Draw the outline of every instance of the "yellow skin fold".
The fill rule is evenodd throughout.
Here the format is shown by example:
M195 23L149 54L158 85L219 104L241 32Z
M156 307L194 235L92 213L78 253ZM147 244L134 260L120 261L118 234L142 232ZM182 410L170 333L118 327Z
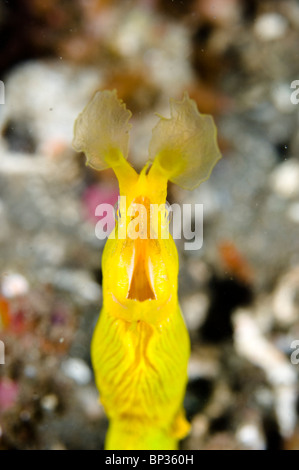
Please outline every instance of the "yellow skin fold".
M178 302L178 254L173 238L162 239L159 232L154 239L150 237L151 231L150 204L165 204L168 180L188 189L192 189L208 178L216 162L221 158L216 139L216 128L211 117L199 114L195 103L185 93L183 101L170 101L171 115L169 119L161 117L153 132L149 148L149 156L152 166L146 165L139 175L127 161L131 113L117 97L115 91L103 91L97 93L79 116L75 124L73 145L75 150L85 152L87 164L98 170L111 167L117 176L121 196L126 196L127 209L133 203L143 204L146 208L146 216L138 219L139 224L144 225L146 235L145 239L132 237L132 213L121 213L116 227L114 239L110 236L105 246L102 259L103 283L103 305L92 339L91 356L100 398L109 419L109 427L105 444L106 450L176 450L180 439L188 434L190 426L185 418L183 402L187 380L187 367L190 351L189 337ZM117 237L120 226L126 229L127 236L124 240Z

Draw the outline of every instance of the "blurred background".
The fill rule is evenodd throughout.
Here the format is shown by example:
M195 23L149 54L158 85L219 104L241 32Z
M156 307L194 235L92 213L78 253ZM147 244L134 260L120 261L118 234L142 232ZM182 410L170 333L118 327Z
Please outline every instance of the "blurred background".
M298 349L299 331L299 108L292 82L299 79L299 2L294 0L273 1L217 0L111 0L0 0L0 74L2 97L0 115L0 338L5 346L5 364L0 364L0 449L102 449L107 423L94 383L89 351L91 336L101 305L101 255L104 243L95 237L95 207L102 202L116 203L118 193L117 181L110 170L98 173L85 166L85 158L71 149L74 120L97 89L115 89L133 113L129 161L139 170L145 162L152 129L158 119L154 112L169 116L169 97L180 99L186 89L202 113L212 114L217 124L219 143L223 158L216 166L210 179L191 193L170 184L168 202L204 204L204 243L199 251L184 251L184 240L177 240L180 260L179 295L192 343L185 407L192 424L192 432L181 444L181 449L299 449Z

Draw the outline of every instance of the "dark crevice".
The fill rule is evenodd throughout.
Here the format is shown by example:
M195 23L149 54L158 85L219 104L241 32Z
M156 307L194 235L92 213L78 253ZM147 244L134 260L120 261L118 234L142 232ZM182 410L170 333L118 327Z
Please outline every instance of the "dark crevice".
M226 433L231 426L231 412L227 411L227 412L212 420L210 426L210 433L212 434L225 431Z
M233 332L231 320L231 316L235 309L240 306L245 306L251 303L253 297L253 293L251 287L235 279L227 278L222 278L215 275L211 280L209 284L210 296L211 302L206 321L201 328L200 333L203 340L207 342L213 342L217 343L231 338Z
M202 411L206 405L211 395L213 388L213 384L210 380L203 378L199 378L195 380L189 381L187 388L185 401L184 405L186 412L187 419L191 420L193 416Z
M31 131L23 121L19 121L9 120L6 124L2 132L3 137L7 144L10 151L18 153L25 153L34 154L36 150L36 143Z
M98 268L93 270L93 275L96 282L101 286L102 284L103 277L102 270L101 268Z
M282 440L276 419L272 416L268 416L264 418L263 425L266 437L267 445L267 450L282 450L283 448L283 444Z

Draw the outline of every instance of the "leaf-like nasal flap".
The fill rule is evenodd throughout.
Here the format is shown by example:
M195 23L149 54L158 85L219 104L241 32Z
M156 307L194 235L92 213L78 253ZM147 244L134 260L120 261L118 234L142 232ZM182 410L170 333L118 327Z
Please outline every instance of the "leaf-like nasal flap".
M99 171L117 165L118 160L128 156L129 136L131 112L127 110L125 104L117 98L116 91L106 91L97 92L78 117L75 123L74 131L73 148L77 151L85 153L87 160L87 164Z
M170 100L171 118L165 118L160 115L160 120L153 130L152 138L149 147L149 159L154 162L154 166L162 172L167 179L185 189L192 190L209 177L214 166L221 157L217 142L217 131L212 116L200 114L195 103L186 93L182 101Z

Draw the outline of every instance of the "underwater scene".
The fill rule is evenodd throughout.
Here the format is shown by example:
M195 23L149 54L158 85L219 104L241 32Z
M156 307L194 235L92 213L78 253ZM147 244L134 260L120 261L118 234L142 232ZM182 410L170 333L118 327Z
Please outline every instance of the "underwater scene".
M127 450L175 451L179 465L186 451L213 450L299 450L299 0L72 0L4 0L0 4L0 450ZM114 460L110 464L138 463Z

